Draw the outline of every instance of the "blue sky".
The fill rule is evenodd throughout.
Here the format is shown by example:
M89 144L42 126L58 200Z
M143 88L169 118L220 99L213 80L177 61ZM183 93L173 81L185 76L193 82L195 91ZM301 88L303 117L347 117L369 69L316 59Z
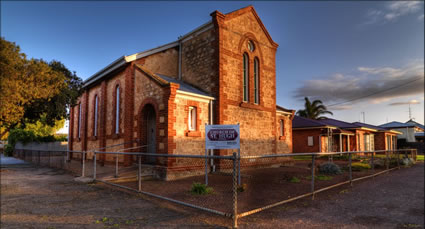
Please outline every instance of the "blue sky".
M75 71L84 80L122 55L128 55L168 43L209 20L209 14L215 10L226 13L249 5L253 5L275 42L279 44L276 61L277 71L277 103L291 109L300 109L303 105L303 96L321 99L334 113L334 118L352 122L362 120L360 113L365 112L366 122L373 124L381 124L387 121L407 121L409 117L408 108L410 103L412 114L416 121L424 123L424 2L405 1L373 2L360 1L356 2L259 2L255 1L223 2L144 2L56 2L52 1L34 2L21 2L1 1L1 35L10 41L16 42L29 57L40 58L49 61L53 59L61 61L70 69ZM348 103L342 103L360 97L365 97Z

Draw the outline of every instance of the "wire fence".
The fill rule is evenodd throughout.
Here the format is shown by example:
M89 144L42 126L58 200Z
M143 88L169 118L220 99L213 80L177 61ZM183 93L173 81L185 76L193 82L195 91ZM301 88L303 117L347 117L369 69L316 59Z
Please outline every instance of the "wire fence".
M253 156L242 156L238 157L236 153L228 156L184 155L152 154L141 152L121 152L128 149L112 152L94 151L90 152L78 151L56 151L16 150L15 156L39 165L69 170L78 175L90 177L95 181L104 183L175 203L231 218L233 227L237 227L238 219L248 216L279 205L303 198L310 197L314 200L316 194L343 185L350 187L354 182L375 176L410 165L416 161L417 151L409 149L386 151L363 151L320 153L299 153ZM130 165L125 166L124 156L132 158ZM106 158L109 163L99 163L99 157Z

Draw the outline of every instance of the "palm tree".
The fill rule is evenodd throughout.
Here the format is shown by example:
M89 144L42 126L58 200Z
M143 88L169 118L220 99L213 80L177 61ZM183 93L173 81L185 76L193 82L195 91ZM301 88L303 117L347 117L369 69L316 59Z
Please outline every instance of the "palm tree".
M312 103L306 96L305 99L305 109L299 110L297 111L297 115L303 117L313 119L325 119L326 117L320 115L329 114L333 115L333 113L327 110L327 109L323 104L321 100L314 100Z

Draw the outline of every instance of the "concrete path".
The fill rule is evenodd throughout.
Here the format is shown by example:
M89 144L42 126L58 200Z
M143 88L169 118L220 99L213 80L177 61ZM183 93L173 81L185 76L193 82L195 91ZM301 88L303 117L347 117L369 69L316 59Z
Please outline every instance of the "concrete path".
M221 228L231 226L231 221L226 218L179 206L162 201L103 185L84 184L73 181L73 177L64 171L47 168L21 168L3 168L0 173L1 177L1 228ZM301 200L264 211L239 220L239 228L420 228L424 228L424 164L420 163L411 168L398 170L370 179L355 183L353 188L346 186L318 194L316 200L306 199Z
M10 167L23 166L27 166L30 165L26 162L22 160L14 158L15 157L8 157L4 156L1 152L0 157L0 166L1 168Z

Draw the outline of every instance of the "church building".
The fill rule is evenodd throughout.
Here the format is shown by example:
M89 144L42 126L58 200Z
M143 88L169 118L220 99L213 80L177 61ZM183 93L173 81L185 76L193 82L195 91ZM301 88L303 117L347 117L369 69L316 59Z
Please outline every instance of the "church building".
M240 124L241 155L258 155L292 153L292 121L295 111L281 107L276 104L276 51L279 45L274 42L252 6L249 6L226 14L216 11L210 14L211 20L174 41L159 47L119 58L89 78L84 83L84 92L70 112L69 150L87 151L107 147L103 151L115 151L119 149L148 145L146 147L132 151L165 154L205 155L205 124ZM145 157L144 162L170 169L188 166L171 157L164 162L154 157ZM123 154L119 162L129 166L135 161L135 157ZM106 163L114 161L114 155L100 154L98 160ZM215 150L208 153L215 155L231 155L233 150ZM255 160L251 160L243 165L248 166L256 164ZM121 143L120 147L107 148ZM89 153L88 160L92 157Z

